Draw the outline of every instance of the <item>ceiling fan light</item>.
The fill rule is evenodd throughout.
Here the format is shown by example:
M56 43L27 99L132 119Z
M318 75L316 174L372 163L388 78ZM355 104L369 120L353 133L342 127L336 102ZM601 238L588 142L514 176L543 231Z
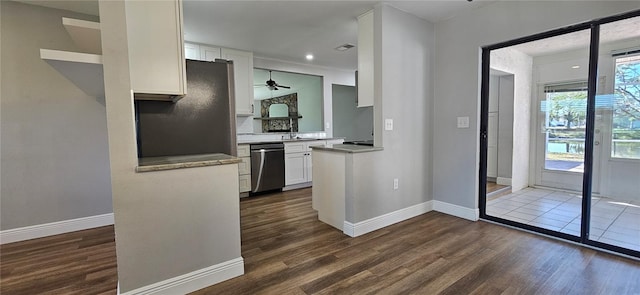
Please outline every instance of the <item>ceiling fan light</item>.
M345 51L351 48L352 48L356 46L348 43L345 44L341 45L335 48L334 49L338 51Z

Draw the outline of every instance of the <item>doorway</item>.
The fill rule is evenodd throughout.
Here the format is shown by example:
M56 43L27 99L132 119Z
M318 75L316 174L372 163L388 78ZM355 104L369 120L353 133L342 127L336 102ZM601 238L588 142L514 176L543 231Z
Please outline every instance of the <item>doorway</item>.
M480 159L480 210L482 218L634 256L640 257L640 115L640 10L489 46L483 47ZM496 196L489 193L488 186L493 179L498 180L500 158L508 153L511 159L510 192ZM500 108L503 102L500 98L497 109L494 100L502 95L504 90L495 86L510 74L513 80L513 97L505 109ZM509 129L511 150L500 148L500 142L507 138L500 132L504 129ZM502 119L506 111L512 113L511 126L504 126Z

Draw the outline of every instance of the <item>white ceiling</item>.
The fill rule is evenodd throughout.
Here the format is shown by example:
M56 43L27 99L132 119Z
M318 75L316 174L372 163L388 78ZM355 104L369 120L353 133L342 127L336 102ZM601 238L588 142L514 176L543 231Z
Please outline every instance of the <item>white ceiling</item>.
M379 1L340 1L332 0L324 1L312 0L278 1L268 0L250 1L183 0L185 40L195 42L232 48L254 52L254 56L342 69L355 70L357 61L357 47L344 52L335 51L335 47L347 43L357 45L357 16L373 8ZM488 4L495 0L477 0L470 2L463 0L442 0L402 1L393 0L385 2L397 8L408 12L431 22L435 22L450 18L462 12ZM21 2L74 11L98 16L98 0L16 0ZM315 59L310 62L303 59L308 52L314 54Z
M585 30L535 41L521 44L512 47L530 56L539 56L580 49L588 50L590 42L590 29ZM610 23L604 24L600 27L600 44L605 44L626 41L635 41L636 47L640 41L640 16Z
M184 22L185 40L195 42L252 51L256 57L262 57L350 70L355 70L357 66L357 47L343 52L333 49L345 43L357 45L357 16L373 8L379 1L212 1L184 0ZM418 16L428 21L435 22L450 18L458 13L490 3L490 0L477 0L471 3L464 0L444 0L442 1L385 1L390 5ZM314 61L308 61L304 58L309 53L314 55Z
M338 46L347 43L357 45L357 16L371 9L381 1L293 0L285 1L263 0L253 1L183 0L185 40L194 42L221 46L254 52L254 56L349 70L355 70L357 60L357 47L341 52L333 49ZM411 1L390 0L384 2L399 9L435 23L491 3L496 0L477 0L470 2L463 0L433 0ZM571 34L528 43L514 47L532 56L536 56L588 47L589 31L583 31ZM618 23L602 26L601 40L603 43L636 38L640 35L640 18L634 18ZM14 0L22 2L94 15L98 15L98 0ZM316 57L313 61L308 61L303 57L310 52Z

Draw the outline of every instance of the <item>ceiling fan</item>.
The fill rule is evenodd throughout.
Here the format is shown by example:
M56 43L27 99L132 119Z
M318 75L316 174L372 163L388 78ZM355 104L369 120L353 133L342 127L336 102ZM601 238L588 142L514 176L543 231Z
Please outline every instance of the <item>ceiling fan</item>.
M289 89L292 87L288 86L282 85L279 84L271 78L271 72L273 71L269 71L269 80L266 81L264 85L260 84L255 86L266 86L270 89L268 90L279 90L279 88Z

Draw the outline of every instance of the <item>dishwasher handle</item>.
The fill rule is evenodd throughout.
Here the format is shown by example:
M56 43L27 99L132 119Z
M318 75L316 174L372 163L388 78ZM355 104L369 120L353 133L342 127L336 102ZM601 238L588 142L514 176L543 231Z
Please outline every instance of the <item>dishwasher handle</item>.
M252 153L272 152L277 152L284 151L284 149L274 148L268 149L270 148L266 148L264 149L259 149L251 150Z

